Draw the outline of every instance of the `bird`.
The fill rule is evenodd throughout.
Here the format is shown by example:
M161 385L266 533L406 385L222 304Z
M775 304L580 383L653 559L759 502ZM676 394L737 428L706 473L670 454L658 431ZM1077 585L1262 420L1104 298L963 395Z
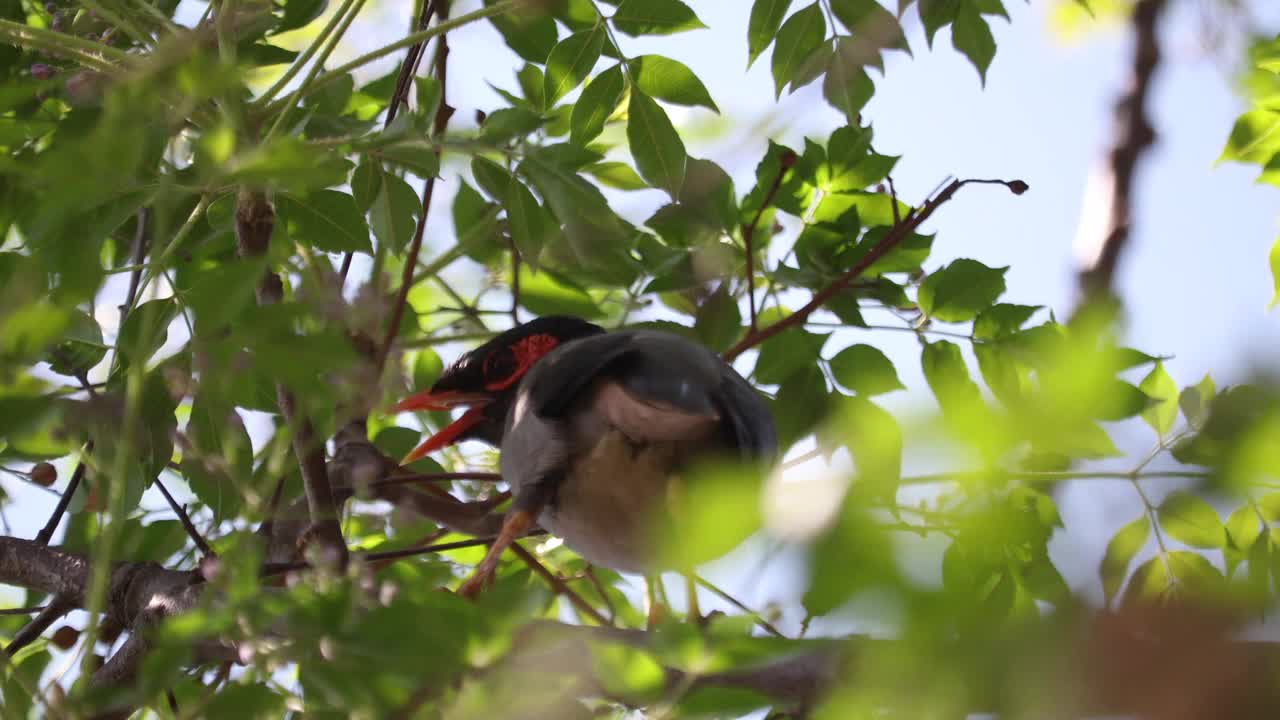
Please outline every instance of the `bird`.
M777 453L777 431L765 400L732 366L706 347L675 333L645 328L609 331L583 318L551 314L514 326L456 360L429 389L410 395L392 408L394 412L468 407L462 415L418 446L401 463L406 465L444 447L467 439L498 445L501 476L511 489L512 506L487 554L458 592L473 598L489 581L505 548L538 524L592 564L651 577L662 568L652 525L668 508L673 484L691 463L718 458L768 465Z

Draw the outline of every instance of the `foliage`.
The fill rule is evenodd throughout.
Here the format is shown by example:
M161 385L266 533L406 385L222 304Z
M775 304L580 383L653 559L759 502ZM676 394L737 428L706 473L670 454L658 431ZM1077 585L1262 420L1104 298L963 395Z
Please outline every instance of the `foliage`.
M763 484L711 471L696 488L675 555L695 563L720 555L744 537L777 533L804 558L802 625L866 599L892 603L903 647L882 649L875 670L843 682L817 716L843 717L893 701L942 713L974 707L990 662L960 663L940 638L959 638L964 657L980 658L988 633L1048 626L1079 603L1050 559L1049 540L1064 529L1050 490L1054 483L1111 476L1132 483L1146 510L1112 537L1098 571L1108 604L1194 598L1258 610L1280 593L1280 493L1265 491L1280 476L1280 396L1264 385L1218 388L1210 378L1179 390L1158 357L1123 345L1112 308L1090 306L1064 320L1006 292L1005 271L975 258L931 260L938 238L910 224L951 197L900 200L888 179L899 158L879 151L861 115L887 51L912 51L904 23L918 16L928 45L944 32L984 79L997 51L989 20L1006 15L1002 0L904 0L891 9L874 0L754 0L742 61L768 60L777 95L815 83L846 123L797 147L761 145L753 180L739 188L715 160L691 155L671 107L715 113L730 88L707 87L686 65L660 55L628 55L630 38L698 32L697 4L671 0L487 2L341 65L324 61L364 1L280 0L273 3L220 3L194 28L175 24L175 3L6 4L2 13L0 229L0 465L24 480L38 461L83 468L61 545L93 558L98 581L88 607L104 608L109 562L137 559L196 569L203 554L173 517L188 513L218 559L199 608L157 629L137 682L116 697L169 717L166 689L184 715L277 717L286 709L381 718L401 709L489 718L499 702L562 703L565 684L532 681L504 664L531 619L589 618L562 595L564 584L623 627L644 627L630 579L585 563L555 542L535 545L539 559L563 580L553 587L508 553L496 584L474 605L448 593L484 550L468 546L389 562L353 562L349 574L308 573L285 585L262 573L267 550L254 529L277 512L271 496L301 497L299 463L279 397L288 393L321 439L362 418L380 450L399 456L417 437L382 410L407 387L427 386L457 350L531 314L574 313L613 326L652 325L687 334L732 357L769 398L785 447L852 458L849 488L796 538L757 507ZM753 614L715 618L703 632L673 620L650 646L590 645L590 661L606 678L605 714L629 705L658 705L676 713L734 715L776 703L764 695L665 685L663 667L694 677L758 666L814 646L763 636ZM415 79L407 106L392 106L398 75L364 78L368 63L471 23L486 23L522 60L513 90L473 128L450 129L447 91L432 70ZM1266 183L1280 178L1280 39L1254 47L1253 106L1232 131L1224 158L1260 164ZM365 554L462 539L387 505L354 501L344 509L347 546ZM913 332L937 416L908 419L890 411L883 396L907 389L872 331ZM37 716L57 651L41 641L4 663L3 698L10 716ZM80 713L106 700L88 680L101 623L92 615L77 646L85 672L65 677L68 708ZM1153 452L1115 471L1115 424L1140 418L1151 428ZM935 541L942 583L923 582L894 553L913 534ZM904 437L935 437L947 473L904 477ZM275 216L263 253L244 253L245 213L258 193L270 197ZM244 642L243 667L194 666L199 639ZM610 199L643 188L663 193L660 206L639 225L617 215ZM452 239L433 238L434 257L418 254L427 211L452 220ZM301 54L276 45L278 35L304 27L319 34ZM473 470L487 460L453 453L421 472ZM1153 502L1144 488L1174 475L1193 485ZM492 494L485 484L462 479L443 486L467 500ZM281 301L260 304L266 271L283 281ZM450 205L429 199L437 176L458 187ZM911 503L902 487L934 483L929 500ZM162 505L157 482L184 497L185 509ZM936 678L928 692L909 698L923 667ZM11 638L26 618L1 616L0 633ZM390 369L377 367L384 340L392 341ZM1280 240L1270 254L1280 299ZM435 430L448 418L433 412L418 419ZM484 82L454 69L453 82Z

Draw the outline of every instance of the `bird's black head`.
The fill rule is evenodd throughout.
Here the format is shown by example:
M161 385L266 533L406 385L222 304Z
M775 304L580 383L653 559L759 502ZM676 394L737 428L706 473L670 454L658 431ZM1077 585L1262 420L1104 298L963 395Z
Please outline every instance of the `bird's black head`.
M543 317L511 328L465 354L443 372L431 388L408 397L393 408L397 412L409 410L443 410L462 405L469 406L468 412L417 447L401 464L407 464L443 447L467 439L479 439L495 445L500 442L507 411L522 377L546 354L564 343L605 332L603 328L577 317L557 315Z

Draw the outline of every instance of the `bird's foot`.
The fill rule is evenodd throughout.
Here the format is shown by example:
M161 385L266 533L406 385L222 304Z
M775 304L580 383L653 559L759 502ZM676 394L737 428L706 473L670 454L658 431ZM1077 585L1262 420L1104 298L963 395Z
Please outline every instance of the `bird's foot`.
M517 539L525 534L534 523L534 514L522 509L517 509L510 512L505 519L501 530L481 562L470 577L458 588L458 595L468 599L474 599L492 580L502 553Z

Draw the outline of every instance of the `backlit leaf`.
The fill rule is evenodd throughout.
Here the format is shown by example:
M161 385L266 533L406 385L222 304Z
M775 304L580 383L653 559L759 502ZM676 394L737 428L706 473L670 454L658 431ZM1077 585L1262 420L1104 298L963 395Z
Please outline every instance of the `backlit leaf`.
M748 29L748 67L753 64L755 59L772 43L790 5L791 0L754 0L749 18Z
M575 33L556 44L547 58L544 82L544 99L547 107L551 106L561 98L584 81L598 60L605 37L604 28L597 27L591 29Z
M623 0L612 16L612 23L617 30L631 36L652 35L667 35L706 27L689 6L679 0Z
M1193 547L1214 549L1222 547L1226 541L1223 524L1215 509L1204 500L1193 494L1181 491L1174 491L1161 502L1158 511L1161 526L1170 537Z
M1129 566L1133 559L1146 543L1150 532L1150 523L1146 513L1123 526L1112 538L1109 542L1099 568L1099 573L1108 603L1116 595L1123 583L1128 571Z
M678 105L702 106L717 112L718 109L704 85L688 67L677 61L658 55L645 55L633 59L629 62L631 73L638 88L651 97Z
M587 84L578 100L574 105L571 117L571 138L574 143L584 145L595 139L603 129L607 119L614 112L621 100L625 89L625 81L621 65L615 65L596 76Z
M904 388L899 379L892 363L880 350L872 346L863 344L855 344L843 349L830 360L831 371L841 385L861 395L871 396L885 393Z
M1141 382L1139 388L1154 402L1142 412L1143 419L1162 437L1172 428L1178 413L1178 393L1177 386L1165 370L1162 362L1157 362L1152 370Z
M684 144L664 110L653 99L641 92L633 89L629 103L627 133L629 145L640 175L653 186L664 189L673 197L677 197L683 183L687 158Z
M818 48L825 36L826 24L820 5L816 2L791 15L777 32L771 64L776 96L780 97L784 87L791 82L810 54Z

